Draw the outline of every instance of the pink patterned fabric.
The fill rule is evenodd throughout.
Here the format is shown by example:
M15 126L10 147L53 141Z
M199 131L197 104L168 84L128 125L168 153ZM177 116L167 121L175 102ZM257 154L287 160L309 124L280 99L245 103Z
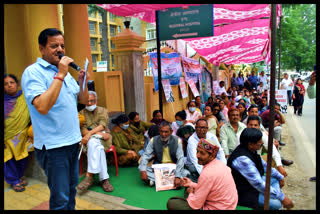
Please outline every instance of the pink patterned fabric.
M260 19L264 17L270 18L271 14L271 5L267 4L214 4L214 26L215 33L214 37L208 37L184 39L188 45L213 64L218 65L222 62L229 64L237 64L258 62L264 60L270 64L270 19ZM196 6L200 4L96 4L116 15L123 16L129 16L136 17L144 21L155 24L155 11L170 8L179 7ZM182 40L178 40L178 50L181 55L185 55L183 46L181 48ZM279 22L279 18L282 14L281 9L281 5L277 4L277 25Z

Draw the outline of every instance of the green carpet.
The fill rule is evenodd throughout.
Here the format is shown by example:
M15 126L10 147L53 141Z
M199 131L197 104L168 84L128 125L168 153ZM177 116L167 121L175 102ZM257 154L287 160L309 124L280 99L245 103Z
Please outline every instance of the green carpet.
M98 174L94 176L96 184L90 187L89 190L95 191L101 193L119 197L127 199L123 203L131 206L138 207L150 210L165 210L167 209L166 205L169 198L176 196L184 197L184 187L179 190L172 190L162 191L156 192L155 186L151 187L147 185L140 179L140 175L139 171L137 167L119 167L119 176L116 176L116 171L113 165L108 167L108 171L110 178L110 183L114 186L114 191L108 193L104 191L99 183L99 179ZM236 210L251 210L253 209L241 206L237 206ZM84 178L84 176L80 177L79 182Z
M114 191L109 193L105 192L99 184L98 186L99 178L97 174L94 177L97 184L90 187L89 190L95 191L101 193L119 197L127 199L123 203L131 206L138 207L151 210L165 210L167 209L166 205L169 198L176 196L183 197L184 193L184 187L179 190L172 190L162 191L156 192L155 186L151 187L147 185L140 179L140 175L139 171L137 167L119 167L119 176L116 176L115 167L113 166L108 166L108 171L110 178L110 183L114 186ZM84 177L83 175L79 180L81 181Z

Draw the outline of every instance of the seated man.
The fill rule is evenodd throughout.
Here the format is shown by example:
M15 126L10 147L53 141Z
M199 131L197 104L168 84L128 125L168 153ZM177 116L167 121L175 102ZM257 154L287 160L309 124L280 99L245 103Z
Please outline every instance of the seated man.
M189 177L193 182L197 182L198 179L203 167L202 165L198 164L197 151L198 141L199 143L200 139L212 140L221 148L217 154L217 159L226 164L225 154L224 153L218 140L216 136L208 131L208 124L206 120L204 119L199 119L196 123L195 129L195 133L192 134L188 140L187 152L187 156L185 164L186 167L190 173Z
M183 186L187 187L186 192L189 194L187 199L180 197L173 197L168 200L167 205L168 210L190 210L194 209L213 210L233 210L237 207L238 197L236 186L232 176L230 168L216 158L217 154L220 149L219 145L209 138L209 140L201 139L197 146L197 156L199 164L204 165L197 183L192 182L189 178L183 178Z
M267 96L263 96L261 100L261 105L259 107L259 113L260 115L265 111L268 109L268 97Z
M263 150L267 152L268 150L268 136L265 132L260 129L260 119L258 116L254 115L253 116L249 116L247 126L249 128L255 128L262 131L263 137L262 136L263 142L263 147L259 150L257 151L260 156ZM287 174L282 165L281 156L274 144L273 145L272 154L272 158L274 162L272 165L275 165L277 169L282 175L286 177L287 175ZM267 160L267 154L266 154L262 156L264 160Z
M241 133L246 127L246 125L241 122L240 121L240 114L238 109L231 107L228 112L229 122L228 122L221 127L220 132L220 137L221 145L224 151L226 158L228 158L235 148L237 143L237 135L241 136L240 135Z
M188 174L187 170L184 170L184 156L183 152L181 139L177 137L172 135L172 130L170 126L171 125L168 121L164 121L160 123L160 135L153 137L150 141L141 159L139 167L141 178L142 180L151 186L153 186L155 182L154 170L151 166L147 166L149 161L154 157L154 164L169 163L175 163L176 167L174 183L176 188L179 188L181 185L181 178Z
M86 190L94 183L93 174L99 173L99 180L101 181L103 190L107 192L112 192L113 188L109 181L109 176L107 170L107 165L105 151L111 147L112 143L112 138L110 134L105 132L106 129L108 133L108 126L107 128L109 118L107 109L102 107L96 106L97 102L97 94L93 91L89 91L89 95L88 104L84 109L80 111L80 114L84 115L85 121L81 128L81 132L83 137L82 141L84 146L84 153L87 149L87 160L88 164L86 176L82 181L77 187L80 190Z
M264 174L266 171L267 164L257 152L263 145L262 137L262 133L260 130L253 128L245 128L241 134L240 139L240 144L233 152L229 158L227 164L231 169L234 180L237 188L239 201L238 200L238 205L245 206L252 208L263 208L264 204L265 182L265 178ZM271 179L269 209L274 210L280 209L282 205L286 208L291 208L294 206L291 200L280 190L284 185L284 176L272 167L271 175Z

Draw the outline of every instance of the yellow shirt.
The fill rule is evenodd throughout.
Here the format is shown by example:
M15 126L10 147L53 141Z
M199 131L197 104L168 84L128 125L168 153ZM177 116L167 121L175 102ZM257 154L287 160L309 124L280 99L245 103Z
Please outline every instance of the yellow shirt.
M170 156L169 151L169 147L167 146L168 147L164 147L163 150L163 154L162 163L173 163L173 162Z

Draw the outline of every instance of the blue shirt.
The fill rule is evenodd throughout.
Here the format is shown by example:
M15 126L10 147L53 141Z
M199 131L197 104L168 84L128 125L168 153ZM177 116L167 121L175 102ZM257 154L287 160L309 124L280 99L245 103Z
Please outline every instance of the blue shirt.
M79 121L77 107L77 94L79 93L80 89L74 78L68 73L65 78L56 102L46 115L43 115L38 112L32 103L34 98L48 90L52 83L54 77L58 72L58 68L51 64L41 58L37 58L37 62L27 67L22 75L21 84L29 110L33 128L34 140L34 147L41 150L44 144L46 149L51 149L71 145L79 142L82 138L79 125Z
M257 76L253 76L251 74L248 78L248 80L252 85L254 87L257 89L258 80Z
M263 180L258 170L255 165L248 157L244 156L240 156L233 160L232 165L233 167L241 173L256 190L263 194L265 193L265 180ZM270 187L270 197L280 199L278 200L283 201L285 196L283 192L279 189L276 189L271 186ZM285 177L276 170L276 169L272 168L271 171L271 177L273 177L280 181ZM265 173L266 171L267 163L260 157L261 159L264 170Z
M244 78L242 77L237 77L236 81L237 79L237 85L242 85L243 87L244 83Z

